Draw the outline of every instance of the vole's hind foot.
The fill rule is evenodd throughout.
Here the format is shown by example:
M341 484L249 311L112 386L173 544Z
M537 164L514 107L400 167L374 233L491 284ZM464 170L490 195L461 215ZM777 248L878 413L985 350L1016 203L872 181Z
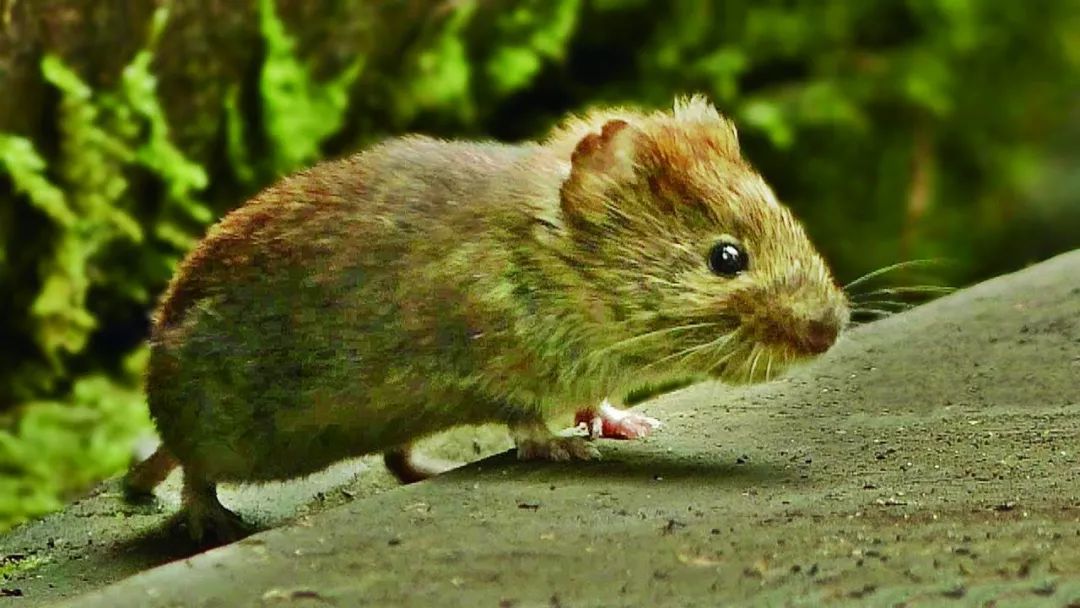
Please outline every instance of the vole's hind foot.
M408 444L384 452L384 462L389 471L403 484L408 484L424 480L461 465L457 463L429 457L416 453Z
M164 446L160 446L151 456L133 466L125 476L122 484L126 499L130 501L136 501L145 500L152 497L154 489L169 476L172 470L178 466L179 462Z
M640 413L620 409L613 406L606 398L597 410L580 410L575 417L575 427L584 428L590 439L604 438L615 439L637 439L645 436L663 425L660 421Z
M585 438L577 436L569 437L553 436L543 439L531 439L523 441L517 443L517 452L519 459L528 460L566 461L573 460L594 460L600 458L599 450Z
M186 472L182 497L183 509L189 535L197 544L213 546L230 543L241 539L256 531L253 527L242 520L238 515L224 507L217 498L215 484L195 477Z
M235 513L218 504L214 507L187 508L185 512L187 529L193 541L200 545L209 546L223 545L240 540L252 534L256 530L244 521Z
M511 428L511 434L516 445L519 459L526 460L566 461L573 460L594 460L600 458L600 452L586 437L578 436L566 436L554 435L544 424L538 424L516 425Z

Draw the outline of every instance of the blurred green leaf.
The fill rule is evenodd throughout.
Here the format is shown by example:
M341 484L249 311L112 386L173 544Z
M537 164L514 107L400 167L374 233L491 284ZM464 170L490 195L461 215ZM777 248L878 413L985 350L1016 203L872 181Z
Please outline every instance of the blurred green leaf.
M67 401L43 401L24 405L17 423L13 428L0 429L0 530L33 516L56 509L65 495L83 488L101 478L123 469L131 461L131 439L151 426L140 389L120 384L103 376L87 376L76 383Z
M761 131L768 137L772 144L779 148L789 148L794 142L794 134L788 118L780 105L772 101L764 99L757 99L746 102L739 111L739 119L749 127Z
M358 58L342 73L322 84L317 83L310 77L310 72L296 56L296 43L286 31L283 23L275 13L274 0L259 0L261 32L266 45L266 57L262 66L260 84L266 130L272 144L271 171L277 176L296 169L320 156L320 144L341 127L348 102L348 92L360 74L363 66L362 58Z
M0 133L0 166L11 176L16 192L26 195L28 201L47 215L55 222L64 227L71 227L75 221L75 216L66 201L62 190L48 180L45 174L46 163L36 151L32 142L24 138Z
M223 103L225 111L226 139L226 151L231 168L240 182L246 185L254 182L256 178L256 170L247 149L247 131L239 104L240 92L239 86L235 84L228 88Z
M398 115L407 120L424 110L439 109L449 114L455 114L464 121L470 121L475 114L470 93L470 85L473 69L468 59L464 37L465 31L477 7L475 0L464 0L435 25L435 32L430 35L425 45L415 50L404 69L405 77L396 100Z
M487 61L486 71L491 87L497 95L503 96L514 92L527 85L537 74L545 61L561 59L566 45L575 26L577 14L581 4L580 0L532 0L518 3L513 9L500 13L494 27L498 44Z
M705 55L694 64L695 70L704 76L707 81L711 83L713 90L718 102L729 102L735 99L739 92L739 78L749 66L749 59L745 53L736 48L721 48L715 51Z

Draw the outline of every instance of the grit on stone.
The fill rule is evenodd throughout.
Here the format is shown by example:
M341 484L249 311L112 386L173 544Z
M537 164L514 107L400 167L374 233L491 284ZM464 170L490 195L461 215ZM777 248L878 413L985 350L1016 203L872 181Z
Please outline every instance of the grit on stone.
M393 605L398 606L709 606L724 603L767 605L871 604L1064 605L1080 601L1080 252L1074 252L848 333L823 359L769 384L739 389L706 383L650 401L642 408L667 424L644 442L601 442L602 462L562 464L516 462L511 454L496 455L421 484L393 488L380 468L351 462L304 481L224 495L223 500L250 520L277 527L235 544L189 557L191 547L161 526L175 508L175 486L153 505L124 506L112 484L63 512L14 531L0 541L10 575L0 586L23 593L18 605L119 606ZM471 430L441 439L441 454L472 458L506 446L503 434L487 429L474 448Z

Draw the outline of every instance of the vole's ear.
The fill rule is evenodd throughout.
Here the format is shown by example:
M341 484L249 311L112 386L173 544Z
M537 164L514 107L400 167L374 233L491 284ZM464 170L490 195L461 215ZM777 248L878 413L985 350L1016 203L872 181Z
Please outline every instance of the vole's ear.
M563 212L568 218L592 223L598 221L603 217L607 203L607 192L612 185L634 178L637 152L636 148L641 132L623 119L611 119L604 124L599 133L590 133L581 138L576 145L571 156L571 169L569 177L563 184L561 190L561 205Z
M627 121L620 119L613 119L606 122L599 133L589 133L578 142L571 156L571 162L575 169L587 165L606 165L619 160L632 151L626 137L618 138L619 134L633 129Z

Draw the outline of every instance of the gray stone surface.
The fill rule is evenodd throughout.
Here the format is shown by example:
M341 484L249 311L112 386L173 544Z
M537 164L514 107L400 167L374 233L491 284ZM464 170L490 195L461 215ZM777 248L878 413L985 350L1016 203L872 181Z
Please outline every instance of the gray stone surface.
M46 560L2 585L24 589L23 605L39 605L64 596L63 606L608 606L819 605L827 601L857 605L1065 605L1080 601L1080 252L1075 252L851 332L826 357L770 384L736 389L713 384L699 385L647 403L643 409L667 422L655 436L639 442L602 442L603 462L581 464L523 463L504 453L423 483L401 488L353 480L348 497L333 489L356 471L347 467L287 499L280 489L238 507L245 517L265 511L264 523L275 523L306 503L309 514L233 545L150 568L183 553L176 538L154 530L173 508L168 493L158 507L124 507L109 490L0 540L0 555L16 551ZM304 492L323 487L324 504L305 502ZM74 551L47 547L48 537L69 539ZM375 479L385 474L373 468L356 479Z

